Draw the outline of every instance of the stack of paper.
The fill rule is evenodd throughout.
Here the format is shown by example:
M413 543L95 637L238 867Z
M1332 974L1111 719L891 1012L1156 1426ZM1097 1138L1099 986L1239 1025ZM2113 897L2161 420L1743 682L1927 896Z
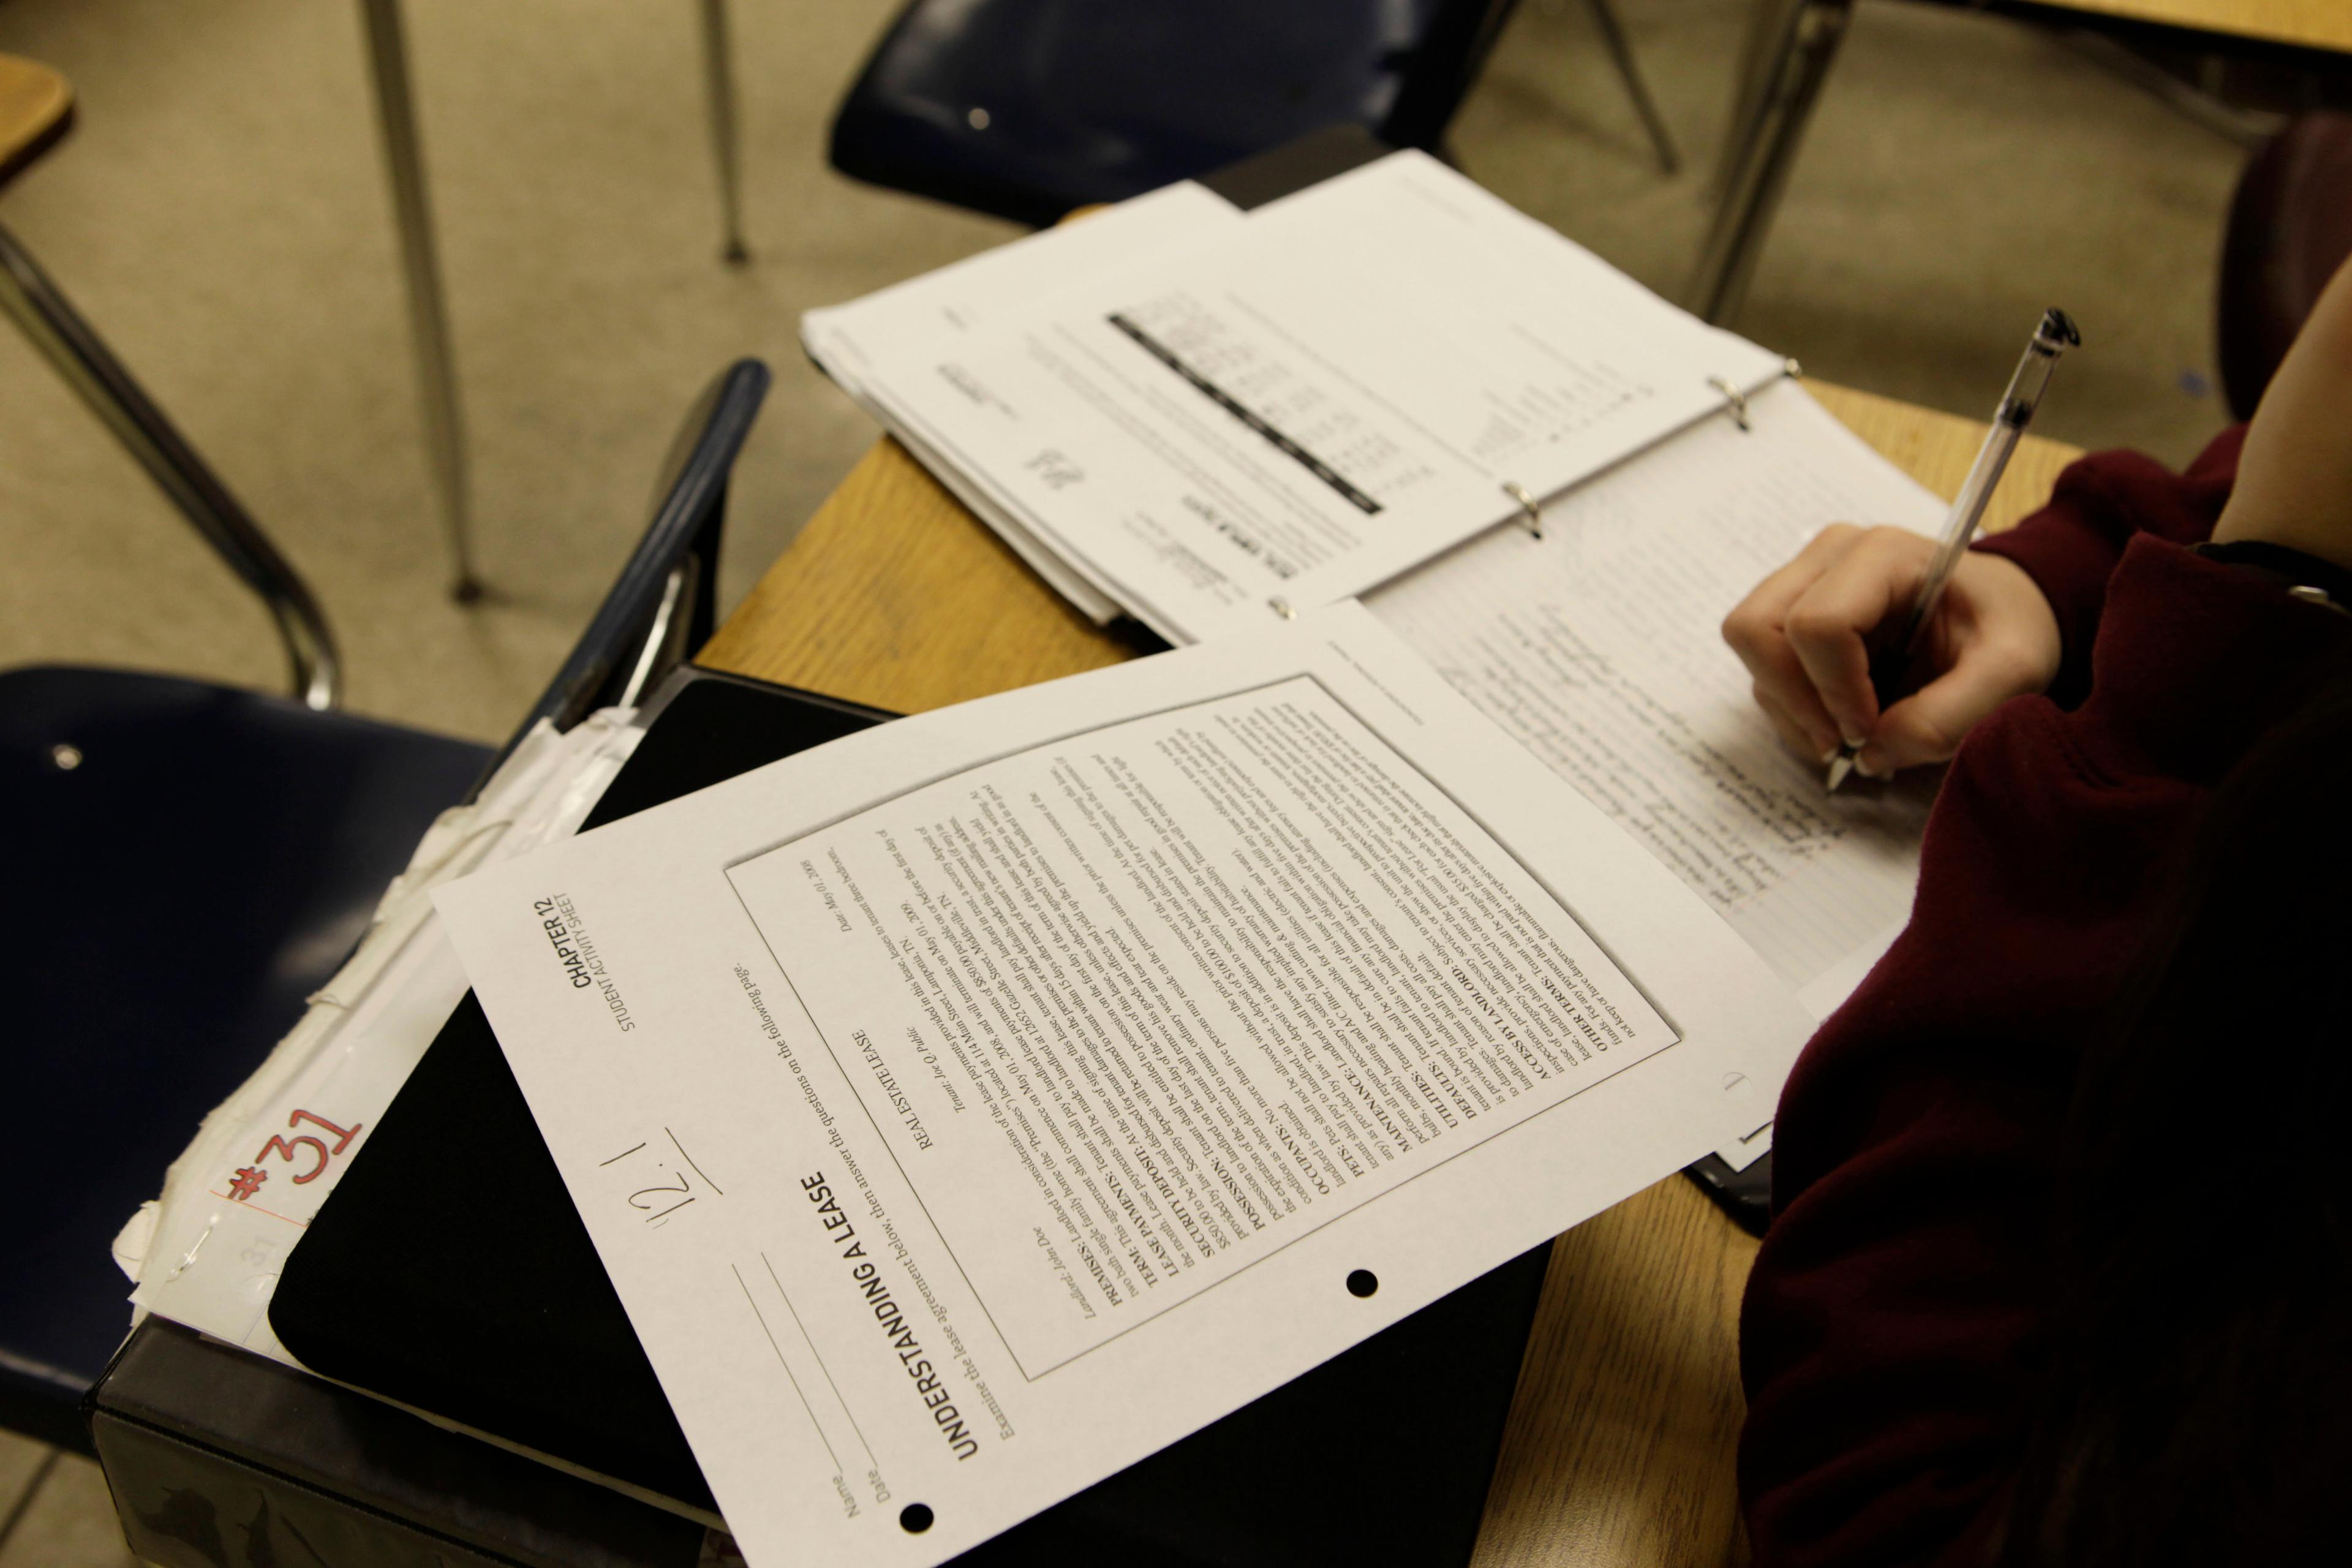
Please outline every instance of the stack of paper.
M1363 592L1712 415L1782 375L1780 358L1690 316L1425 155L1402 152L1245 214L1198 184L1183 184L803 321L807 352L1056 588L1098 620L1125 611L1179 645L1254 627Z

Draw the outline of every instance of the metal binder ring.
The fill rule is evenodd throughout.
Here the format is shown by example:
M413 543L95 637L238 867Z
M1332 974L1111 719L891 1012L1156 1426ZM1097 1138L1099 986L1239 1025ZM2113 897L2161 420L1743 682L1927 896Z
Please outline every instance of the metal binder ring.
M1534 538L1540 541L1543 537L1538 502L1524 488L1516 482L1506 480L1500 487L1506 494L1518 504L1522 512L1521 521Z
M1725 377L1717 375L1708 377L1707 384L1716 389L1725 397L1732 412L1736 424L1744 432L1751 428L1748 414L1747 395Z

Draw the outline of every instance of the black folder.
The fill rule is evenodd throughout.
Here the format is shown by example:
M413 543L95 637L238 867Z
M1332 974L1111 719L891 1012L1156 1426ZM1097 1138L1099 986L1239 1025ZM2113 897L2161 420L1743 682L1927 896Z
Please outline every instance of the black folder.
M483 1015L469 994L364 1142L284 1268L269 1314L273 1329L296 1356L317 1372L701 1510L716 1506ZM1143 1564L1446 1563L1468 1560L1549 1253L1538 1247L1257 1401L957 1559L986 1565L1110 1557ZM697 671L673 693L587 823L593 827L889 717L873 710L730 676Z

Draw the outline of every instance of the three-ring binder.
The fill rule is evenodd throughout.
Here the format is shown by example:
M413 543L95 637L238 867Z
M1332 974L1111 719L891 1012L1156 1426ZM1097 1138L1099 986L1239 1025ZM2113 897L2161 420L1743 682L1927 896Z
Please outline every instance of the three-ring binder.
M1499 488L1519 509L1516 521L1538 542L1544 539L1540 500L1516 480L1503 480ZM1707 384L1720 395L1737 425L1744 432L1752 430L1748 395L1727 377L1720 374L1707 377ZM1297 619L1298 611L1286 596L1275 595L1265 600L1270 609L1286 620ZM1784 374L1791 379L1801 379L1804 373L1799 361L1791 355L1781 362Z
M1520 521L1533 537L1539 541L1544 537L1541 525L1539 503L1528 490L1515 481L1505 480L1500 487L1508 497L1517 503L1522 511Z
M1749 396L1726 376L1715 375L1707 378L1707 384L1722 395L1738 426L1744 432L1752 430L1748 409ZM1799 361L1792 356L1784 358L1782 364L1784 374L1792 379L1801 379L1804 372Z
M1707 384L1718 391L1726 400L1736 424L1744 432L1753 429L1748 414L1747 395L1722 374L1708 377Z

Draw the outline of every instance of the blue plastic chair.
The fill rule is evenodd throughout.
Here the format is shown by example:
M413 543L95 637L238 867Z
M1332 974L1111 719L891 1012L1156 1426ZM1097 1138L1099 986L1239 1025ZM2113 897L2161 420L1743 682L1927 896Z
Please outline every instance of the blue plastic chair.
M1334 124L1360 124L1391 145L1435 150L1517 0L913 0L882 39L835 117L830 151L835 168L860 179L1041 226L1085 204L1117 201L1265 152ZM1608 0L1587 0L1669 171L1675 156Z
M0 1279L0 1426L88 1452L79 1404L128 1330L127 1286L108 1244L141 1202L152 1197L202 1118L249 1075L362 935L375 903L437 813L467 798L497 758L489 748L261 694L163 674L38 666L0 673L1 950L11 956L10 1025L0 1039L0 1141L12 1151L23 1198ZM664 469L655 519L580 642L516 736L544 717L562 730L602 705L632 701L709 635L728 474L770 383L763 364L740 361L700 398ZM260 536L228 541L207 534L287 625L310 596ZM306 649L332 644L310 608L312 645L289 636L299 696L317 696Z

